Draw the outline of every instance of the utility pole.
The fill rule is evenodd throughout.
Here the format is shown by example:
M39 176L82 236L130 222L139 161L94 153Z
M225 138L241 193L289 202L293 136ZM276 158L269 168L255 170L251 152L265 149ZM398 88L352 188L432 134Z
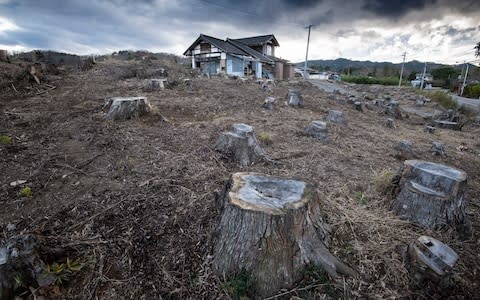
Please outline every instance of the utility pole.
M406 52L404 52L402 56L403 56L403 60L401 68L399 83L398 87L401 87L403 74L405 61L406 57Z
M304 66L304 79L307 80L308 78L307 73L308 75L307 68L308 56L309 44L311 28L314 25L309 25L305 28L308 28L308 34L307 43L306 54Z
M422 76L420 89L423 89L424 80L426 72L427 61L426 63L425 61L424 68Z
M466 82L467 77L468 75L469 69L469 65L467 62L466 70L463 82L461 89L460 97L461 96L463 96L464 89Z

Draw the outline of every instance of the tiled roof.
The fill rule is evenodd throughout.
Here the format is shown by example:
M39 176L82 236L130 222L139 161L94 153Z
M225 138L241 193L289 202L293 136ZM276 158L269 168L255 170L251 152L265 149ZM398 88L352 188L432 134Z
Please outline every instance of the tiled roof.
M270 41L272 41L274 46L279 46L278 42L273 34L268 35L258 36L244 38L236 39L235 40L249 46L261 45L266 43Z
M273 60L260 52L255 50L244 44L236 40L228 39L227 38L227 42L239 48L243 51L247 53L251 56L263 62L269 63L273 63L275 61Z

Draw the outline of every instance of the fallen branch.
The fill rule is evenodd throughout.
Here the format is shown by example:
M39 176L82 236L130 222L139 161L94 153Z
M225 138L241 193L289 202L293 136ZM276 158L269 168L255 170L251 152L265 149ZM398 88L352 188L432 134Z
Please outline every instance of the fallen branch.
M45 85L50 87L51 88L41 91L37 92L36 96L37 95L40 95L48 92L52 90L56 89L56 86L47 85L47 84Z
M19 93L17 89L15 87L13 83L11 85L13 89L16 93Z

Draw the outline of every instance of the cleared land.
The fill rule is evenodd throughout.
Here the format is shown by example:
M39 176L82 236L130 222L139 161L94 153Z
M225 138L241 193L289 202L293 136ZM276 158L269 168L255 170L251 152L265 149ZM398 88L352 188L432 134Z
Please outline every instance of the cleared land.
M443 298L473 299L477 297L480 280L480 206L477 199L480 194L480 127L468 123L461 132L438 128L434 135L423 132L426 121L413 115L395 122L397 128L391 129L384 126L386 115L380 115L375 107L359 112L349 105L343 105L310 83L281 82L270 92L279 101L274 112L260 108L267 95L256 82L217 78L201 78L170 60L145 62L111 60L98 63L88 71L64 71L44 79L57 88L38 94L34 84L12 75L23 70L10 64L1 64L4 79L0 96L0 134L12 137L11 141L0 145L0 204L0 224L4 239L22 233L33 233L46 246L62 249L61 255L41 254L47 263L64 262L68 258L79 261L83 267L57 288L54 284L42 292L53 298L72 299L101 299L216 298L233 292L235 284L231 280L215 277L211 270L211 237L219 216L215 206L216 196L232 172L249 171L299 179L316 184L327 220L333 227L331 252L359 272L360 278L347 278L341 283L332 282L308 269L304 279L293 291L278 291L287 299L293 296L326 298ZM391 177L405 160L393 147L405 139L412 141L419 158L460 168L468 173L467 211L473 226L473 237L465 241L458 240L451 231L437 232L414 227L390 213L391 194L384 193ZM455 270L452 287L442 291L436 284L414 287L403 264L402 248L421 235L430 235L451 246L461 256ZM228 161L212 149L217 137L237 122L247 123L265 137L263 147L271 159L279 160L281 164L260 164L243 168ZM147 96L156 109L149 116L124 122L104 120L102 108L104 98L113 96ZM312 120L324 120L330 109L344 111L347 126L328 125L330 140L325 144L303 134L304 129ZM148 92L145 79L135 77L135 68L154 69L162 67L168 71L169 83L164 91ZM356 86L352 87L373 97L387 95L399 100L401 104L414 105L402 95L409 91L385 87ZM305 101L305 108L292 108L283 104L289 86L300 89ZM433 140L445 143L448 157L432 156L429 150ZM24 186L31 187L31 196L21 195ZM27 180L22 186L10 186L15 180ZM10 81L15 84L16 91L9 86Z

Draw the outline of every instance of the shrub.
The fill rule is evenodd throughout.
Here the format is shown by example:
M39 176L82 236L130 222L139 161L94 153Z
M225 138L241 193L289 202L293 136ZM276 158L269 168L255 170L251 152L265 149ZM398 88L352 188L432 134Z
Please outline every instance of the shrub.
M449 95L443 92L439 91L434 91L436 92L427 92L424 94L432 100L440 104L440 106L444 108L445 109L455 109L459 108L457 102L453 100L453 98Z
M399 78L395 77L384 77L378 78L374 77L358 76L342 76L342 80L346 82L361 84L370 84L391 85L398 85L399 81Z
M468 85L465 87L463 96L471 98L476 98L477 100L480 96L480 84L474 84L472 85Z

